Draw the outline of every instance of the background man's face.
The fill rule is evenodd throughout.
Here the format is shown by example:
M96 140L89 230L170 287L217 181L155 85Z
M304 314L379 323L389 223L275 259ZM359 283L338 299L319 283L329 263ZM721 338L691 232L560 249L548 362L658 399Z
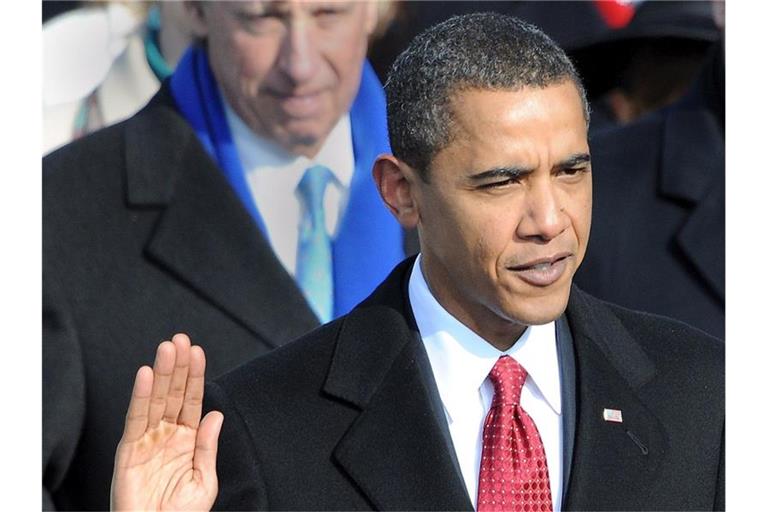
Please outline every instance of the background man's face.
M455 123L452 129L453 141L433 158L428 185L416 179L413 191L419 214L419 232L426 276L433 292L444 307L487 340L512 343L526 326L549 322L561 315L567 304L572 278L585 255L591 220L591 172L586 125L579 93L571 81L542 88L526 88L516 91L468 90L455 93L452 103Z
M357 92L367 45L367 39L376 21L375 5L367 2L307 2L291 1L243 2L202 2L203 21L207 32L208 51L213 72L228 102L253 131L276 142L291 153L314 156L341 115L347 112Z

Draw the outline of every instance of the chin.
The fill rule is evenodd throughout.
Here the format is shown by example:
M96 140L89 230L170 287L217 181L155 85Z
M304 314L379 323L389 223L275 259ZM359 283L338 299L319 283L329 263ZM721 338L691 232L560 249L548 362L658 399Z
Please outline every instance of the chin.
M562 315L566 308L568 300L568 293L564 296L560 293L551 295L519 299L517 304L508 308L507 311L508 317L517 323L524 325L542 325L554 321Z
M333 124L329 126L316 120L309 119L303 120L291 120L283 124L282 130L286 137L291 140L300 141L308 141L316 143L325 139L333 128Z
M313 133L299 132L282 130L274 133L273 138L277 144L290 153L297 155L303 155L309 157L313 157L315 151L319 150L320 143L320 138Z
M317 146L320 142L320 137L313 133L290 133L288 139L290 145L295 146Z
M558 319L562 314L565 309L549 314L546 312L538 312L531 314L520 314L518 318L514 321L522 325L530 326L547 324Z

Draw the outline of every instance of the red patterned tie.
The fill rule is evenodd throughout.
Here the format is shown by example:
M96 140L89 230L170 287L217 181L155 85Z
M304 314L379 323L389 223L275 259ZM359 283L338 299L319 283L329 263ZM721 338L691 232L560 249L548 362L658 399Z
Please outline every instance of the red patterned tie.
M519 404L521 391L527 375L526 370L515 360L508 356L501 356L488 375L494 387L494 398L484 424L482 456L478 489L477 511L510 511L533 512L553 510L547 464L543 444L534 422Z

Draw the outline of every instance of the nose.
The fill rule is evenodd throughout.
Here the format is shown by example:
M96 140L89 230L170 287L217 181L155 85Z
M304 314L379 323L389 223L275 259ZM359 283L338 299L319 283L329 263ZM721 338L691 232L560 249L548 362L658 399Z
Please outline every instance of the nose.
M278 59L278 65L283 74L289 79L293 86L306 82L316 73L319 60L319 55L317 51L319 41L316 40L314 29L310 20L301 17L292 19L287 28Z
M517 233L520 238L540 243L547 242L555 238L568 228L570 221L554 184L547 178L531 185L526 195L525 210L518 225Z

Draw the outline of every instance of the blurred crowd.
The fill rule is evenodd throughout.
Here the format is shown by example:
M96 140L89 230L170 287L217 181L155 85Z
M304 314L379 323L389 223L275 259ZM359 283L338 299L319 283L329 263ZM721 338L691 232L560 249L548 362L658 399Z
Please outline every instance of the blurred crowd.
M378 199L370 174L372 159L389 149L382 85L395 58L418 32L453 15L477 11L500 11L537 25L568 52L584 81L591 109L590 136L593 176L593 220L587 258L576 276L577 286L598 297L630 308L676 318L724 339L725 284L724 203L725 106L724 3L711 1L419 2L381 0L371 4L322 2L310 7L277 2L253 11L203 2L141 2L131 1L43 2L44 308L44 508L103 509L108 505L109 457L117 440L134 368L152 355L156 341L180 328L205 341L213 377L346 312L367 295L400 259L417 251L416 233L402 232ZM326 234L311 233L309 218L322 211ZM311 96L325 87L332 91L327 102L313 103ZM322 250L308 248L313 236L327 237ZM280 99L287 89L306 91L306 97ZM307 115L302 123L284 117L285 110ZM361 254L375 255L375 262L360 266ZM108 361L122 366L99 374ZM288 29L275 26L275 19L290 21ZM92 410L112 411L96 418Z

